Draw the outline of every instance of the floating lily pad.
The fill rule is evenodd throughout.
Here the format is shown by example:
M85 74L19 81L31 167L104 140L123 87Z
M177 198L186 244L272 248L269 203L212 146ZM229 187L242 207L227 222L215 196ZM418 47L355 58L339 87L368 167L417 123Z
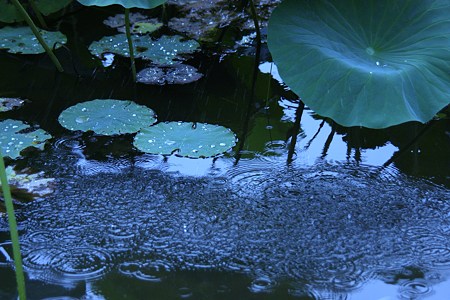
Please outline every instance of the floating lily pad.
M5 169L8 180L9 185L14 189L18 189L23 190L29 193L31 197L41 196L40 197L53 193L53 184L55 180L54 178L49 178L45 177L44 172L32 173L24 173L24 169L20 172L22 173L18 173L10 166Z
M194 67L188 65L179 64L169 67L152 67L141 70L137 75L137 81L141 83L148 84L155 84L159 85L170 84L186 84L194 82L200 79L203 75Z
M449 0L422 0L400 1L379 0L363 1L341 0L318 1L300 0L285 0L274 11L269 22L268 35L268 45L274 60L284 81L308 106L319 114L329 117L344 126L363 126L373 128L383 128L409 121L427 122L434 117L437 112L450 103L450 53L449 48L450 24L449 20L450 4Z
M139 13L130 13L131 33L136 34L148 34L157 30L162 27L162 23L158 22L158 20L154 18L149 18ZM108 26L112 28L116 28L119 32L126 33L125 24L125 19L124 14L117 14L119 15L112 16L106 19L103 23Z
M151 60L154 64L163 65L170 65L175 63L174 60L179 60L183 59L178 55L191 53L197 50L200 46L195 40L189 40L183 41L183 37L175 35L176 36L163 36L159 39L155 41L147 36L133 36L132 39L136 58L141 58L145 60ZM119 35L105 37L98 41L93 42L88 49L95 55L101 57L103 53L113 53L128 57L129 57L129 51L127 39L125 34L117 34Z
M120 5L126 8L135 8L150 9L158 6L165 3L167 1L165 0L78 0L78 2L86 6L103 6L116 5Z
M184 156L194 158L215 156L225 152L233 147L236 142L235 134L229 129L221 126L202 123L170 122L164 122L147 128L143 128L135 137L134 142L134 146L141 151L148 153L168 155L175 153L180 156Z
M145 127L152 125L156 120L154 111L145 106L139 105L131 101L124 100L104 99L97 99L77 104L68 108L61 113L58 119L59 123L64 127L70 130L92 131L101 135L112 135L134 133Z
M22 21L24 20L22 15L20 13L16 8L14 4L9 1L1 0L0 3L0 22L11 23ZM42 14L47 15L56 12L60 10L69 4L73 0L57 0L59 1L51 0L34 0L37 8ZM27 5L23 3L22 4L26 9Z
M12 53L25 54L37 54L45 52L44 48L40 45L37 39L29 27L5 27L0 29L0 49L8 49L8 52ZM66 43L66 37L60 32L52 32L43 30L39 30L39 31L46 43L51 46L55 44L55 48L59 48L62 44Z
M3 112L12 110L22 106L25 102L26 101L18 98L0 98L0 112Z
M9 157L16 160L20 155L21 151L29 147L33 147L43 150L46 141L52 137L48 133L41 129L34 130L29 126L20 121L16 120L7 119L7 120L0 121L0 145L3 157Z

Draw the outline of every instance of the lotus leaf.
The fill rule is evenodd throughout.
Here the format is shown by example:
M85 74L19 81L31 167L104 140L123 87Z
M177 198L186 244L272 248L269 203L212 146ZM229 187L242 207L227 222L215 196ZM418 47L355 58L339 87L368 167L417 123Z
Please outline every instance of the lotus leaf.
M16 120L7 119L7 120L0 121L0 129L2 133L0 137L0 145L3 156L8 157L15 159L20 156L21 151L29 147L35 147L42 150L45 144L45 141L51 138L51 137L48 133L41 129L33 130L27 125L20 121Z
M175 153L180 156L184 156L194 158L215 156L225 152L234 146L236 142L236 138L233 132L229 129L221 126L202 123L172 122L163 122L147 128L143 128L135 137L134 142L134 146L141 151L154 154L159 154L168 155Z
M0 29L0 49L8 49L8 52L12 53L27 54L37 54L45 52L44 48L40 45L37 39L29 27L5 27ZM52 32L43 30L39 30L43 38L48 45L55 45L55 49L61 47L61 44L66 43L66 37L60 32Z
M145 127L152 125L156 120L155 113L149 108L127 100L101 99L93 100L77 104L68 108L61 113L58 119L59 123L64 127L70 130L92 131L101 135L112 135L134 133Z
M131 33L138 34L147 34L155 31L162 27L163 24L158 22L158 20L153 18L151 19L139 13L130 13ZM116 28L119 32L126 33L125 24L125 18L124 14L119 14L104 20L103 23L108 26L112 28Z
M17 98L0 98L0 112L3 112L12 110L21 106L25 103L25 101L21 99Z
M337 123L347 126L363 126L373 128L383 128L409 121L427 122L440 110L450 102L450 2L446 0L420 0L400 1L378 0L363 1L325 0L314 1L304 0L286 0L272 13L268 30L268 45L274 60L284 81L308 106L319 114L334 119Z
M150 9L158 6L163 4L167 1L165 0L78 0L78 2L86 6L103 6L116 5L120 5L126 8L135 8Z
M193 40L182 41L182 36L163 36L159 39L155 41L149 37L143 36L133 36L132 38L134 49L135 57L150 60L155 64L162 65L170 65L175 63L174 59L182 60L178 55L195 52L199 48L199 44ZM88 49L95 55L101 57L102 53L113 53L129 57L129 50L126 35L124 34L117 34L119 35L105 37L98 41L93 42Z
M203 75L194 67L187 65L180 64L169 67L160 68L158 67L152 67L141 70L137 75L137 81L141 83L148 84L157 84L161 85L168 84L186 84L194 82L200 79Z
M52 193L53 189L52 185L54 184L55 178L45 178L44 172L32 173L18 173L10 166L5 169L8 180L9 185L16 189L20 189L25 191L32 197L38 196L41 197Z
M14 4L4 0L0 0L0 22L12 23L24 20L22 16L16 8ZM34 0L37 8L42 14L47 15L56 12L60 10L69 4L73 0L57 0L59 1L51 0Z

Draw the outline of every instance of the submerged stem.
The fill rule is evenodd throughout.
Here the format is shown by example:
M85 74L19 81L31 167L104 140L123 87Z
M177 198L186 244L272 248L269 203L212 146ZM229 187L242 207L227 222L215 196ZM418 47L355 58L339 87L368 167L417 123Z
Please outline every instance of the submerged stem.
M134 54L133 43L131 37L130 25L129 10L128 8L125 8L125 23L126 33L128 44L130 56L132 73L133 77L133 82L136 82L136 71Z
M25 282L22 263L22 259L20 249L17 227L11 193L7 179L3 157L0 152L0 178L3 195L7 212L10 233L13 250L13 254L15 267L17 287L20 300L26 300Z
M43 47L58 70L59 72L63 72L64 71L60 63L57 58L49 47L44 40L41 35L38 29L24 8L20 3L18 0L11 0L16 7L24 18L27 23L30 27L36 37L41 45Z

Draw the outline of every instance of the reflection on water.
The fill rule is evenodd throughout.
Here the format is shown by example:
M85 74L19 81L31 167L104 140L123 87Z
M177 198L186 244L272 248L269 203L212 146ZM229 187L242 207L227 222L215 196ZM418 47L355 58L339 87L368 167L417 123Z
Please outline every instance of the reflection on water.
M307 298L328 299L355 299L375 284L396 285L393 294L406 299L434 293L434 288L445 281L450 269L450 215L449 190L384 169L349 164L325 163L308 166L299 162L286 166L284 159L243 159L234 167L232 158L221 157L215 160L184 160L190 163L200 163L203 174L183 174L182 170L190 166L181 164L182 158L166 161L147 155L128 160L120 173L107 171L90 173L79 167L79 147L57 147L50 153L43 153L38 160L49 175L59 179L56 193L46 199L35 201L25 208L22 235L25 267L30 280L71 288L65 296L80 296L80 284L86 281L100 294L110 293L104 287L128 279L153 283L152 287L142 288L150 290L189 276L202 276L203 272L220 272L213 284L223 283L221 295L226 299L238 290L249 295L272 295L273 299ZM199 285L191 280L185 285L178 283L177 297L197 299L221 299L217 288L204 295ZM121 292L133 294L133 289L120 284ZM234 282L226 274L233 274L240 283ZM122 159L117 159L117 164L124 165ZM178 168L181 172L166 172ZM63 156L66 164L59 164ZM49 291L47 297L56 296Z

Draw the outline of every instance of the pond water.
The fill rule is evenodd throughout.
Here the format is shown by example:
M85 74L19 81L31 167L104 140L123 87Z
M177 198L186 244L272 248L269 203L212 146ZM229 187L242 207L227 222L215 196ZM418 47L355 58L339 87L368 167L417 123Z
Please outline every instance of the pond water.
M21 56L0 52L0 96L21 97L31 100L23 108L0 115L2 119L19 119L43 128L54 136L43 151L33 151L8 164L44 172L46 177L55 179L52 192L16 209L29 299L376 299L448 299L450 292L450 122L444 119L425 125L411 123L382 130L341 127L305 108L298 133L295 129L299 99L277 80L267 49L263 46L254 93L252 89L252 76L255 63L253 43L236 46L250 30L241 32L228 23L220 34L223 45L209 44L187 61L205 75L191 85L132 85L128 60L117 58L110 68L95 67L82 46L110 32L106 29L92 30L116 10L88 9L64 19L57 27L69 37L68 49L58 49L57 54L66 69L65 73L57 73L46 56ZM160 121L194 121L221 125L232 129L238 136L238 145L223 155L213 158L199 159L143 154L132 147L132 135L104 137L91 133L69 132L57 123L58 115L70 105L97 98L129 99L152 108ZM0 217L0 299L16 299L15 277L10 259L12 255L7 220ZM293 146L292 135L298 136Z

